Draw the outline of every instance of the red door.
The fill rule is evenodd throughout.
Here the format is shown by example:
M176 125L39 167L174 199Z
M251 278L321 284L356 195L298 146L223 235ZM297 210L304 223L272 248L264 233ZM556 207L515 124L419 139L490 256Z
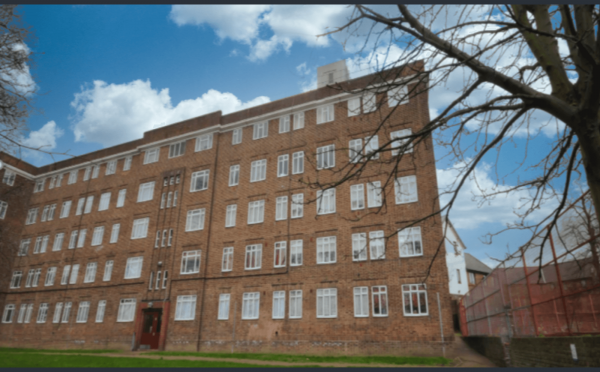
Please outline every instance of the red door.
M140 343L140 348L158 349L159 345L160 334L161 328L161 322L162 312L159 310L148 310L143 312L143 325Z

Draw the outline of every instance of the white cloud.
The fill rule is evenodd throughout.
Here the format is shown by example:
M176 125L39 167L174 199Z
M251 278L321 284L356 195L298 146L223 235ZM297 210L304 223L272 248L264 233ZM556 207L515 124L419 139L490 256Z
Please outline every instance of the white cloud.
M65 132L53 121L50 121L36 131L30 131L27 137L23 137L21 141L23 145L34 149L34 150L28 149L24 149L25 156L31 159L40 159L44 157L44 154L35 150L51 151L57 147L57 139L61 137Z
M11 64L5 64L5 67L0 70L0 79L9 83L12 84L15 92L21 94L30 95L37 90L37 86L31 75L29 65L25 64L22 65L17 68ZM16 43L11 45L13 51L26 54L30 54L31 52L27 45L23 43ZM12 90L11 88L6 87L4 88Z
M231 93L218 91L211 89L198 98L185 100L173 107L168 87L159 91L152 88L150 81L137 80L123 84L109 84L99 80L94 82L93 86L83 87L81 92L76 94L71 104L76 114L72 118L75 140L79 142L97 142L105 146L109 146L141 138L144 132L159 126L163 126L212 112L220 110L225 114L269 102L269 97L261 96L247 102L243 102Z

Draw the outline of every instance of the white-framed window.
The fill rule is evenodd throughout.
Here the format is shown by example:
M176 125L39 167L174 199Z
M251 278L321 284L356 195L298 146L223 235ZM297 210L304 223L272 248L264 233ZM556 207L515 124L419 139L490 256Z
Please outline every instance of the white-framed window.
M53 286L56 277L57 267L50 267L47 272L44 285L47 286Z
M160 153L160 148L152 148L154 149L149 149L145 151L145 155L143 164L148 164L158 162Z
M401 147L410 141L410 138L404 138L402 137L407 137L412 135L412 129L405 129L392 132L390 134L391 139L394 140L391 145L392 149L392 156L396 156L399 155ZM403 153L413 153L413 146L411 142L404 150ZM398 139L402 138L404 139Z
M97 264L96 262L92 262L87 264L84 280L84 283L91 283L95 281L95 278L97 270Z
M290 115L285 115L287 116L280 117L279 122L279 133L285 133L290 131Z
M103 193L101 196L98 211L108 210L110 201L111 194L110 192L106 193Z
M365 209L364 186L363 184L358 184L356 185L352 185L350 186L351 198L351 210L356 210Z
M317 318L333 318L337 317L337 288L327 288L325 289L317 289Z
M33 278L32 283L32 287L37 287L39 283L39 280L41 276L42 269L40 268L36 269L35 269Z
M44 207L43 210L41 217L40 222L45 222L47 219L49 208L50 206L48 205Z
M294 113L293 125L293 129L296 130L304 128L304 112L297 112L299 113Z
M126 195L126 189L121 189L123 190L119 190L117 202L116 207L119 208L124 206L125 199Z
M93 195L86 197L86 201L84 210L84 214L89 214L90 212L91 214L94 197Z
M239 184L239 174L240 166L238 165L232 165L231 167L230 165L229 182L229 186L235 186Z
M2 323L12 323L12 321L15 311L15 305L13 304L7 304L4 309L3 315L2 318Z
M36 221L38 212L38 208L32 208L28 210L28 213L26 221L26 225L34 224Z
M205 207L200 209L190 210L187 212L186 225L186 232L193 231L201 230L204 228L205 214Z
M146 238L147 236L148 227L149 223L149 217L138 219L137 219L133 221L132 233L131 239L133 239Z
M293 155L292 174L302 174L304 171L304 151L300 151L298 152L294 152Z
M398 235L398 240L400 257L422 256L423 254L421 236L421 231L420 227L412 227L399 230Z
M197 297L196 295L186 295L182 296L178 296L177 301L175 319L177 321L194 320L195 316L196 303Z
M272 318L275 319L284 319L285 317L285 291L274 291L273 294L273 299Z
M105 175L111 175L116 173L117 161L118 160L112 160L108 162L107 163L106 168Z
M127 259L127 261L125 271L124 279L131 279L140 278L141 276L142 267L143 263L143 257L141 256L139 257L131 257Z
M181 274L190 274L199 273L200 269L200 265L201 251L199 250L195 250L193 251L187 251L182 253L181 270Z
M266 170L267 162L266 158L261 160L253 161L251 164L251 173L250 182L256 182L261 181L266 179Z
M173 197L173 202L172 206L175 207L177 206L178 192L178 190L176 190L175 192L174 190Z
M161 277L161 273L160 269L157 273L155 285L155 289L158 290L160 289ZM150 285L152 286L152 282Z
M68 248L69 249L74 249L76 246L77 238L78 234L78 230L75 230L71 232Z
M469 272L468 275L469 279L469 283L471 284L475 284L476 283L475 276L473 272Z
M74 264L71 269L71 272L69 280L69 284L76 284L77 282L78 272L80 264Z
M170 144L169 149L169 158L172 158L181 156L185 154L186 142L185 140L180 142Z
M242 315L242 319L258 319L259 317L260 296L260 292L253 292L249 293L243 293Z
M132 156L127 156L124 160L123 171L127 171L131 169L132 160Z
M62 248L65 233L57 233L54 241L52 251L60 251Z
M154 272L152 271L150 272L149 283L149 290L153 290L154 286Z
M74 170L74 171L69 172L69 176L67 184L72 184L76 183L78 176L78 170Z
M287 218L288 202L288 197L286 196L276 197L276 220L286 220Z
M98 323L102 323L104 318L105 311L106 305L106 300L100 300L98 303L95 322Z
M196 138L196 146L195 150L196 152L211 149L213 145L213 135L214 134L210 133L209 134L205 134L200 136Z
M232 133L232 145L240 144L242 141L242 128L236 128L238 129L234 129Z
M364 93L362 98L363 108L363 113L369 113L375 111L377 107L376 96L376 94L372 92L367 92L365 93Z
M68 281L70 275L70 271L71 265L65 265L63 269L63 271L61 279L61 285L65 285L69 282Z
M67 218L69 215L72 202L70 201L64 201L61 208L60 218Z
M155 248L159 248L160 247L161 237L162 235L161 230L157 230L156 235L155 244Z
M63 303L61 302L57 302L59 303L56 303L54 312L53 319L52 323L58 323L60 322L61 312L62 314Z
M259 200L250 202L249 201L248 212L248 224L253 224L262 223L264 220L264 208L265 200Z
M48 310L48 303L41 303L38 310L38 314L36 322L39 323L45 323L47 318Z
M285 154L283 155L278 156L278 161L277 176L279 177L283 177L288 175L289 173L289 155Z
M150 181L152 182L147 182L139 185L138 199L137 202L143 202L148 201L153 199L153 194L155 183L155 181Z
M84 246L87 230L88 229L83 229L79 231L79 234L77 242L77 248L81 248Z
M303 216L303 194L293 194L292 197L291 214L291 218L302 218Z
M404 104L409 102L408 92L407 85L402 86L390 89L387 91L389 108L395 106Z
M375 152L379 149L378 135L374 135L365 138L365 157L367 157L371 154L373 154L370 159L378 159L380 154Z
M83 212L83 210L85 203L86 198L84 197L83 197L79 199L78 202L76 210L76 215L81 215Z
M58 176L57 174L56 187L61 187L61 184L65 174L59 174Z
M24 323L30 323L31 316L33 311L33 307L34 305L33 303L29 303L27 307L24 318Z
M333 168L335 165L335 144L319 147L317 149L317 170L324 169Z
M232 271L233 263L233 247L227 247L223 249L222 268L222 272L227 272Z
M352 235L352 249L353 253L352 257L353 261L367 261L367 250L366 237L366 233L356 233Z
M234 227L236 224L237 204L232 204L234 205L228 205L226 209L226 220L225 227Z
M302 290L292 290L290 291L289 314L289 319L297 319L302 318Z
M261 268L262 256L262 244L255 244L246 246L245 265L245 270L253 270Z
M268 121L263 121L265 122L255 123L253 127L253 140L261 139L262 138L266 138L268 135Z
M35 187L34 189L34 193L40 192L44 190L45 180L46 179L44 179L36 181Z
M35 271L35 269L31 269L28 271L27 280L26 278L25 288L27 288L31 287L31 285Z
M209 170L202 170L204 171L200 171L192 173L191 180L191 185L190 192L192 192L204 190L208 189L209 174Z
M395 183L395 196L396 204L402 204L407 203L414 202L418 201L417 189L416 180L416 175L396 178Z
M371 182L367 182L367 198L368 208L373 208L377 207L377 208L382 206L382 190L380 181L375 181Z
M162 286L163 289L167 288L168 276L168 272L166 269L164 272L162 283L163 283Z
M6 169L5 170L2 183L9 185L9 186L13 186L16 178L16 173L10 170Z
M62 315L61 323L67 323L69 322L70 312L72 306L72 302L66 302L64 308Z
M47 217L47 221L50 221L54 219L56 208L56 204L53 204L49 206L48 216Z
M52 176L51 178L50 176L49 189L53 189L55 187L56 181L56 176Z
M76 323L86 323L88 318L89 312L90 302L88 301L84 301L79 303L78 314L77 313Z
M368 287L353 287L354 297L354 317L369 317L369 304Z
M347 101L348 109L348 117L350 117L358 115L361 113L361 98L359 97L353 97Z
M219 300L218 313L218 320L228 320L229 318L229 310L230 298L230 294L220 294Z
M301 240L292 240L290 243L290 266L301 266L303 263L303 240L299 239Z
M319 215L335 213L336 211L336 201L335 188L330 189L317 191L317 214Z
M10 287L11 289L15 288L19 288L21 283L22 277L22 271L14 271L11 280Z
M0 202L0 219L4 219L6 215L8 204L7 202L1 201Z
M115 243L119 240L118 239L120 228L120 224L113 224L110 239L110 244Z
M320 124L332 121L334 120L334 108L333 103L329 105L321 106L317 108L317 124Z
M331 236L329 237L323 237L317 238L317 264L327 264L336 262L336 236Z
M379 230L377 231L373 231L369 232L369 240L371 256L370 255L371 260L385 259L385 245L384 230Z
M402 285L403 303L403 311L405 316L427 316L428 314L427 293L425 284L406 284Z
M285 267L286 265L287 241L281 241L279 242L275 242L274 249L274 267L276 268L281 267Z
M373 286L371 289L372 294L373 314L374 317L387 317L389 312L388 309L387 286Z
M350 162L355 163L356 163L362 160L362 139L354 139L349 141L349 156Z
M107 262L106 260L103 278L103 281L110 281L111 279L114 262L113 260L108 260Z
M97 246L102 244L103 237L104 231L104 226L98 226L100 227L95 227L94 229L91 246Z
M21 242L18 253L18 256L25 256L27 255L30 244L31 239L25 239L21 241Z
M117 319L117 322L131 322L134 320L136 305L136 298L129 298L127 299L121 299L120 302Z

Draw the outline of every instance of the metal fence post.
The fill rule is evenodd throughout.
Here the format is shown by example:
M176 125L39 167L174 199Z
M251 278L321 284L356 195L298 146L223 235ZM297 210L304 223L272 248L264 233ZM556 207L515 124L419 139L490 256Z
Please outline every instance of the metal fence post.
M557 257L555 251L553 242L552 231L550 231L549 238L551 249L553 255L553 259L557 275L557 280L559 284L560 292L564 310L567 327L568 335L572 335L571 327L569 319L568 313L564 291L561 274L558 265Z
M525 253L522 247L521 251L523 264L523 267L525 275L526 285L528 293L530 304L531 311L532 315L532 319L534 324L534 331L536 336L539 336L539 331L532 297L527 268L525 257Z

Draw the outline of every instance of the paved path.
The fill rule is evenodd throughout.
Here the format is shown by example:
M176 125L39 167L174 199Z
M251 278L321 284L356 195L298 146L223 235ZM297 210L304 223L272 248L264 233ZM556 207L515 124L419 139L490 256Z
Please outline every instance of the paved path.
M454 367L499 367L496 365L487 358L471 348L465 343L460 335L456 335L454 343L455 350Z

